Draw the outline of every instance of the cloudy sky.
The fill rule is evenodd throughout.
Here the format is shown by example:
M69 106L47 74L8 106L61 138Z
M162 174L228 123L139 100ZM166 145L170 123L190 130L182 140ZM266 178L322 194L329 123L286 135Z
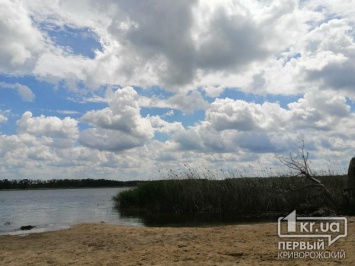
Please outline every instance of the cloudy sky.
M340 1L330 0L239 0L182 0L178 1L156 0L80 0L76 1L62 0L51 1L37 0L0 0L0 179L99 178L124 180L159 178L166 169L185 169L186 165L195 169L237 171L244 175L252 173L257 175L279 168L275 154L284 155L295 151L302 138L310 154L312 167L322 170L345 171L350 159L355 153L355 0Z

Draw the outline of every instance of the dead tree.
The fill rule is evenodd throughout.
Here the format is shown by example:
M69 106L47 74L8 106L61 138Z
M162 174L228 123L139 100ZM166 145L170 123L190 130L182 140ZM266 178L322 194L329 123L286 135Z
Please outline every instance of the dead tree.
M327 187L318 179L315 176L311 170L308 161L309 153L305 152L304 145L304 140L301 140L302 144L301 146L298 146L298 151L296 155L291 154L290 152L289 157L276 155L276 157L279 161L293 171L295 176L305 177L307 180L311 181L311 185L306 186L305 188L317 187L321 189L322 192L325 196L329 205L333 206L335 203L334 197ZM355 174L355 167L354 172Z

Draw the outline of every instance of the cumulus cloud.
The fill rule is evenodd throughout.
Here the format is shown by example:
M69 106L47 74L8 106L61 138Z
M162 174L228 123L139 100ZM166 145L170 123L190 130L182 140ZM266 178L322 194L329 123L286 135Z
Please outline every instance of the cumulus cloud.
M352 128L354 126L353 115L350 111L350 107L346 102L346 98L332 92L323 92L321 93L308 93L302 98L295 102L288 104L288 108L283 108L277 103L272 103L266 102L262 104L253 103L240 100L224 99L216 99L206 111L205 120L187 129L183 128L176 131L173 135L173 141L177 143L182 150L192 150L220 152L224 153L237 152L241 149L250 151L254 153L261 153L284 152L291 149L292 144L299 134L312 138L317 136L321 131L323 136L326 129L328 136L338 134L348 127Z
M87 90L113 86L119 89L105 96L89 97L83 102L100 102L109 104L105 109L88 111L81 118L85 129L79 133L78 121L68 117L64 119L44 115L35 117L28 111L18 120L18 136L0 135L0 165L1 171L16 169L38 169L47 162L50 167L72 167L68 172L82 173L89 164L95 172L114 175L114 168L129 174L143 173L155 167L176 166L176 161L219 166L245 166L258 159L272 163L272 153L292 150L291 142L301 136L306 137L312 151L326 158L353 156L355 120L348 98L354 100L355 43L353 30L354 20L353 0L340 4L334 0L290 1L286 0L266 1L162 1L152 0L135 2L106 0L100 1L87 0L74 3L70 1L0 1L0 73L9 77L32 75L39 79L54 83L60 82L70 88ZM86 30L92 32L101 47L88 57L75 53L75 49L61 47L53 35L52 27L57 29ZM256 103L235 99L218 99L227 88L226 93L235 90L262 95L296 95L300 98L288 104L273 102ZM175 110L180 110L189 117L197 110L205 111L205 118L186 128L179 122L167 122L163 118L171 114L169 121L174 119ZM0 82L0 88L16 90L23 101L33 101L36 95L24 84ZM157 86L170 92L150 97L138 95L130 85L144 89ZM173 110L159 116L142 117L140 107L155 107ZM163 142L154 139L154 133L166 134L167 140ZM0 122L7 122L10 116L0 112ZM61 114L74 115L70 110L61 110Z
M294 140L290 137L280 136L280 132L274 133L276 132L263 132L254 131L250 132L244 132L237 134L235 138L235 142L240 148L252 153L286 153L294 148L291 146L294 144Z
M21 165L26 163L25 159L27 159L29 154L35 154L37 151L37 158L46 156L41 154L48 154L49 148L50 143L51 145L51 139L46 137L37 138L37 137L29 134L23 133L25 134L13 135L0 135L0 158L4 158L10 164L16 164Z
M30 102L31 102L35 99L35 95L30 88L26 86L19 83L12 84L4 82L0 82L0 89L13 89L17 90L18 93L23 101Z
M34 74L50 82L55 83L61 80L65 81L67 86L71 89L76 90L77 88L76 84L79 82L87 79L88 75L87 73L90 68L92 64L92 60L79 55L65 55L61 51L54 53L53 52L47 53L43 53L38 59L35 67L33 71Z
M341 120L345 119L350 118L350 106L346 102L345 96L344 97L332 92L328 92L318 93L313 92L311 93L306 93L303 98L300 99L296 102L288 104L290 114L291 114L289 122L295 128L312 128L324 130L331 130L337 127Z
M61 119L57 117L47 116L42 115L38 117L33 117L31 112L27 111L22 115L21 119L17 121L18 129L19 133L26 133L38 136L44 136L56 138L63 138L75 140L78 136L78 132L77 121L69 117L67 117L61 120Z
M178 132L174 135L174 139L179 145L180 149L185 150L202 150L203 148L203 142L199 133L198 129L191 128L186 130L182 130Z
M263 32L259 30L259 26L254 20L252 16L247 16L238 12L240 7L233 9L233 13L220 5L213 13L210 20L206 26L204 31L200 32L198 38L199 44L197 57L198 59L198 68L208 71L229 70L237 70L255 60L261 60L268 55L267 49L263 47L264 43L262 40L266 37Z
M125 1L118 3L117 8L118 13L109 28L109 31L116 40L124 45L125 50L130 55L134 53L140 55L136 59L143 63L149 61L148 65L157 66L155 75L158 75L161 81L166 84L184 84L190 81L193 75L191 70L194 66L193 55L194 49L194 45L190 35L190 30L193 23L193 17L192 8L196 3L196 1L170 1L166 2L150 0L136 3ZM132 71L131 67L141 67L138 65L125 64L128 72ZM155 59L158 62L154 63Z
M77 146L66 149L53 145L53 141L66 139L53 139L49 137L40 136L35 136L31 134L23 133L16 135L0 135L0 167L2 174L11 179L26 178L31 178L35 177L47 179L50 178L69 178L69 179L85 175L88 178L96 178L103 175L107 178L117 178L117 169L119 167L122 179L130 179L137 178L137 175L133 175L128 169L139 169L142 165L142 161L131 155L122 155L118 156L114 153L95 150L82 146ZM146 168L140 170L146 172ZM86 169L90 169L89 173Z
M355 40L352 31L352 25L348 19L341 18L333 19L328 19L324 16L324 20L313 26L309 30L304 32L304 36L299 38L298 42L290 47L274 59L270 60L253 75L250 84L245 86L252 88L258 92L264 92L278 94L290 94L305 93L310 91L329 90L337 91L352 98L355 97L352 89L355 83L354 78L352 74L354 70Z
M261 105L260 104L250 103L240 100L234 100L226 98L227 99L217 99L212 103L210 108L206 111L206 120L209 121L214 128L219 131L229 129L233 129L241 131L248 131L256 129L263 129L272 130L275 126L276 122L278 127L287 121L288 114L287 111L282 109L278 103L269 103L267 102Z
M95 128L91 129L85 130L81 132L79 140L81 144L94 149L112 151L116 152L125 150L144 145L147 139L133 136L120 131L100 129Z
M98 127L105 129L109 129L121 131L124 133L133 135L138 136L147 136L151 135L152 129L148 118L143 118L140 114L140 108L137 101L138 99L138 95L136 91L131 87L125 87L125 88L117 90L111 97L108 102L109 107L102 110L94 111L90 111L83 115L81 119L86 122Z
M85 145L94 148L106 150L113 150L117 151L131 148L142 145L149 139L153 138L154 131L151 125L149 118L142 117L140 114L140 108L137 101L138 99L138 93L131 87L125 87L112 94L108 102L109 107L101 110L88 112L82 116L81 120L88 123L97 128L89 129L81 133L80 138L80 142Z
M202 94L198 91L191 91L193 92L189 92L186 94L182 94L184 93L177 94L171 97L166 101L168 106L178 109L182 110L185 113L191 113L195 111L196 110L202 110L206 109L209 105L209 103L203 99Z
M78 5L65 2L45 2L37 0L24 3L19 1L9 2L4 1L1 11L4 18L0 27L4 45L0 50L0 58L3 58L0 71L13 74L24 68L43 79L55 83L63 79L69 88L76 88L77 82L84 82L87 88L97 88L105 84L125 86L132 84L144 87L157 85L179 93L203 87L208 97L217 97L225 87L237 87L241 90L268 93L290 94L303 93L310 89L317 90L325 88L343 90L351 94L353 85L354 39L351 32L352 12L345 8L336 6L332 0L321 2L315 0L305 3L294 0L290 1L281 0L269 2L251 1L245 3L226 0L218 2L208 1L169 1L165 3L155 0L143 1L133 4L129 1L115 1L109 0L99 3L89 0L82 2ZM46 30L54 25L60 27L69 26L74 29L88 29L96 35L102 49L96 50L94 58L89 58L63 50ZM190 106L180 106L186 113L191 111ZM335 13L339 15L336 19L330 19Z
M150 117L151 124L154 128L156 132L158 132L166 134L170 134L174 132L180 131L184 128L181 122L174 122L170 123L162 119L158 116L154 116Z
M33 67L39 54L44 46L44 39L40 31L33 24L25 7L21 1L14 1L0 0L0 14L1 18L0 25L0 71L2 72L14 74L29 73Z
M224 84L225 76L232 75L238 70L245 71L250 63L263 61L276 50L283 49L270 43L287 43L288 38L285 33L301 32L303 30L297 30L299 23L288 18L288 14L292 17L297 5L293 4L290 9L289 2L280 1L280 7L267 11L279 13L273 17L260 16L260 12L266 7L254 2L249 5L228 1L219 4L205 1L196 2L192 1L172 2L157 5L154 1L146 1L140 5L133 4L123 1L116 5L117 15L108 29L113 39L107 52L113 48L122 56L114 60L111 56L107 55L117 72L127 78L121 82L128 82L133 79L135 83L144 86L151 84L158 84L169 89L179 90L180 86L196 83L200 86L210 85L214 86L216 82ZM287 22L287 31L282 27L275 33L270 34L271 29L278 25L283 25ZM213 72L214 78L214 84L210 84L209 80L203 77ZM297 37L296 33L291 37ZM160 30L156 31L157 26Z
M257 1L242 3L226 0L221 2L201 1L172 1L164 2L153 0L143 1L133 4L129 1L106 1L98 3L89 0L77 5L60 2L45 3L39 0L21 4L17 2L11 5L4 6L4 13L11 13L12 8L18 5L21 7L21 17L26 23L27 27L15 27L24 31L26 35L32 35L33 43L41 43L38 53L33 57L35 74L49 81L56 82L63 79L71 82L84 81L88 87L96 88L104 84L110 84L147 86L158 85L174 91L181 91L187 88L203 86L242 86L246 75L254 66L274 57L275 53L289 49L292 40L304 35L307 30L307 23L314 13L301 10L296 1L276 1L272 3L261 3ZM96 34L103 49L95 51L94 59L67 53L52 39L45 43L42 36L51 39L44 29L52 25L63 26L68 25L74 29L88 29ZM26 47L27 40L15 40L20 45Z
M313 59L314 64L310 65L305 65L307 76L306 78L311 81L321 81L321 86L328 88L352 90L355 84L355 79L353 75L350 74L354 72L355 68L353 63L355 58L355 42L351 32L352 28L346 20L342 19L335 19L323 24L314 30L309 34L307 42L308 44L307 51L312 53L314 57L309 59Z
M336 0L313 0L315 1L310 1L304 4L307 6L312 9L320 9L324 11L331 16L333 14L337 14L342 17L345 17L353 22L355 21L355 11L353 7L355 3L354 0L350 0L345 2L340 5L339 4Z

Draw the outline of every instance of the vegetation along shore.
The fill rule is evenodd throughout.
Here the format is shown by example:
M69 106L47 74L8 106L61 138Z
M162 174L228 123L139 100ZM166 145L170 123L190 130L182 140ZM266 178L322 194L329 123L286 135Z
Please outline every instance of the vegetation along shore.
M46 189L69 188L84 188L107 187L129 187L136 186L140 181L122 181L102 179L63 179L41 180L33 180L29 179L15 180L11 180L5 179L0 181L0 190L17 189Z
M291 154L287 157L278 156L279 161L288 168L289 173L280 176L264 178L256 178L236 177L233 172L227 174L223 179L217 178L210 173L200 174L190 169L185 173L179 175L171 171L167 179L139 184L134 189L123 192L113 197L117 208L123 211L127 209L150 213L159 213L163 212L172 213L235 213L242 215L272 215L276 216L287 213L296 209L299 214L319 216L330 215L353 215L355 211L355 198L352 185L355 178L355 169L355 163L351 159L348 175L336 175L332 174L319 176L311 170L308 161L308 153L304 148L303 140L297 154Z

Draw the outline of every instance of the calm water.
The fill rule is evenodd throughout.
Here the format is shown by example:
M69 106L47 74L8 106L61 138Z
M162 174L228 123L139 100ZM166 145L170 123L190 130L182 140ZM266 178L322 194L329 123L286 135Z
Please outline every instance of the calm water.
M127 211L120 213L114 208L114 203L112 199L117 193L127 190L129 188L96 188L94 189L72 189L38 190L0 191L0 235L9 234L15 235L56 230L68 228L72 225L80 223L98 223L103 222L113 224L118 224L134 226L196 226L230 224L236 224L257 223L271 221L276 221L276 219L252 217L248 218L239 216L233 213L225 214L193 214L187 215L159 214L150 215L128 212ZM35 226L35 228L29 231L21 231L19 227L29 225Z
M36 227L29 232L40 232L56 230L69 227L70 225L87 222L102 222L116 224L139 226L143 225L140 219L127 215L123 217L114 209L114 203L111 198L118 193L128 188L96 188L94 189L69 189L47 190L30 190L8 191L0 191L0 234L14 234L27 233L30 231L19 231L20 226L31 225Z

